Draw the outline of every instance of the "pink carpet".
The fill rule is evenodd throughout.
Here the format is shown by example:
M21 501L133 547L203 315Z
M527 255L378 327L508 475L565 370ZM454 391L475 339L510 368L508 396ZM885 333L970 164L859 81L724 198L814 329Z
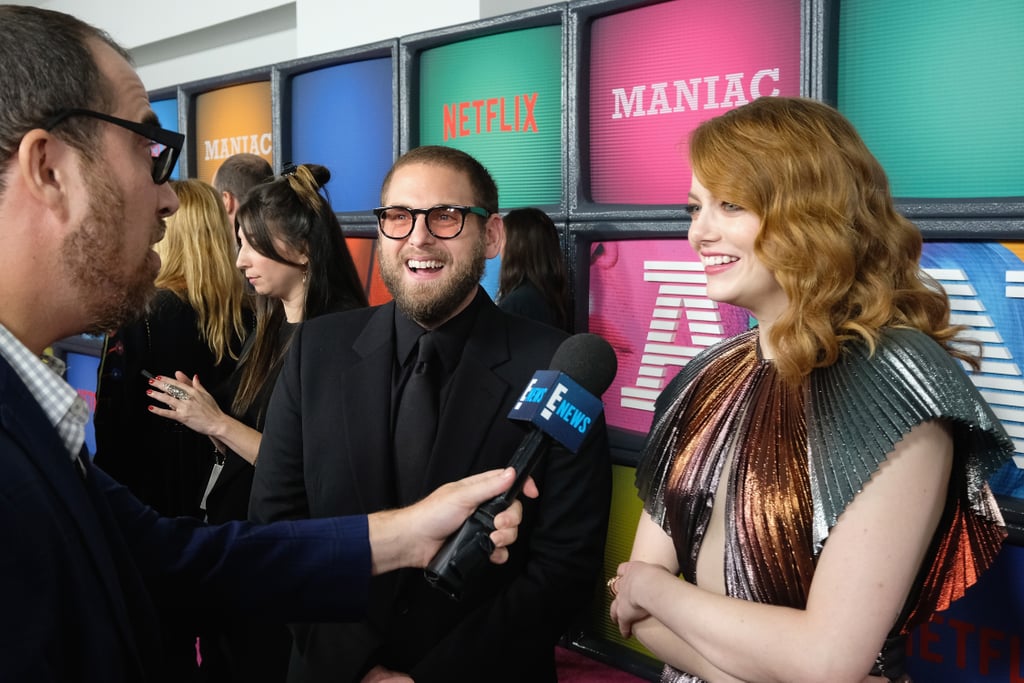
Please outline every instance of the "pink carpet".
M556 662L559 683L647 683L647 680L607 665L578 652L559 646L556 650Z

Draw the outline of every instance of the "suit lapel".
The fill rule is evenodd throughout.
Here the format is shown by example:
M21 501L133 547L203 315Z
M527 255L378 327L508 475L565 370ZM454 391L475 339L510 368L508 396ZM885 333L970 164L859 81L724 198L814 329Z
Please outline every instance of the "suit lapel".
M340 432L345 440L343 449L349 470L350 481L359 483L352 488L360 503L359 509L372 510L379 509L381 500L393 505L397 499L391 437L391 383L395 344L394 335L394 302L378 307L353 343L353 349L360 359L344 370L340 380L347 387L357 387L359 390L342 392L339 408L342 425Z
M461 478L478 469L478 461L484 453L484 445L493 425L504 418L499 412L510 391L515 390L494 370L510 359L505 319L488 299L481 307L446 395L439 422L437 436L425 478L423 494L439 484Z
M443 404L434 447L420 494L426 494L442 483L458 479L476 470L488 435L494 424L506 417L499 413L510 392L517 391L495 370L510 361L510 355L506 319L489 299L481 307L446 396L457 397ZM391 381L394 358L394 302L377 309L352 345L360 359L345 370L339 380L346 386L360 387L358 392L342 392L338 410L348 471L344 474L359 485L352 488L363 509L380 509L382 501L390 505L397 501L391 439Z

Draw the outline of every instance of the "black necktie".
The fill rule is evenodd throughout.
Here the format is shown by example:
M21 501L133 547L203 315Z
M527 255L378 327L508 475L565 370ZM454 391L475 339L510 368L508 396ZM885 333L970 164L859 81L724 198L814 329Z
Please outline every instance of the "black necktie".
M417 359L400 397L396 413L394 441L396 471L400 503L406 504L418 499L423 487L423 476L432 448L437 427L438 393L436 382L438 360L433 349L433 339L430 333L425 333L419 338Z

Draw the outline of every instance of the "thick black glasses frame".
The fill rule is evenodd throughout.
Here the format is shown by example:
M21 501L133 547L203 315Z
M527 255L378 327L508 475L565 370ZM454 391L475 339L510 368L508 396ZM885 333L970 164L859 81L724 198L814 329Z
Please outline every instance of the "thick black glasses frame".
M76 116L87 116L111 123L135 133L163 147L157 155L153 156L152 179L157 184L163 184L168 180L183 147L186 138L183 134L161 128L157 125L130 121L92 110L79 108L71 108L59 112L48 120L43 127L48 132L67 119Z
M423 215L426 227L429 233L437 239L452 239L459 236L464 228L467 215L471 213L487 218L493 213L482 207L457 205L438 205L425 209L417 209L394 205L376 207L373 212L377 218L379 230L382 235L390 239L398 240L407 238L414 230L417 215ZM437 235L430 226L429 213L440 209L454 209L459 211L462 219L458 231L451 235ZM409 213L412 217L409 229L404 235L391 235L386 233L384 229L384 212L392 209L401 210Z

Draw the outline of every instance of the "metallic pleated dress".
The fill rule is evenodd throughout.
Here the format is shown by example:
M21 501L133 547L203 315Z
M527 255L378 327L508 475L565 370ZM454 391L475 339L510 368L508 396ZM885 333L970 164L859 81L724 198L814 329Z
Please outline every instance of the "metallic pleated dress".
M798 390L784 384L771 361L760 359L756 328L718 344L690 361L661 395L637 472L637 485L646 510L672 537L683 577L692 580L724 466L729 461L725 506L725 587L731 597L795 608L804 608L817 559L832 526L898 442L917 424L941 419L953 431L954 463L945 510L908 600L872 672L896 681L903 676L904 637L911 629L958 598L993 561L1005 535L1002 517L985 480L1014 454L1011 440L958 362L928 336L916 330L889 327L883 333L872 355L865 343L847 343L837 364L813 371ZM701 680L666 666L662 680L687 683Z

